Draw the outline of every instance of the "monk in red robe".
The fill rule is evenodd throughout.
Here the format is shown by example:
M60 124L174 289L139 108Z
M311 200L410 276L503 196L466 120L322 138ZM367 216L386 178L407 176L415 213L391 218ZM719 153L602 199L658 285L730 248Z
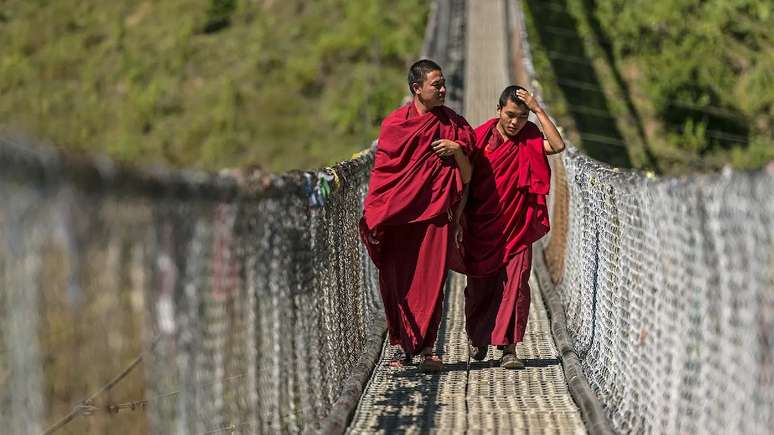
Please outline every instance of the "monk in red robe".
M379 271L380 289L386 314L390 344L402 346L406 357L401 361L393 361L394 365L410 363L414 354L423 356L421 368L429 372L442 369L442 361L433 351L441 316L444 284L448 269L447 254L453 231L452 221L461 213L461 199L464 186L471 178L471 166L467 157L476 141L474 131L463 118L444 105L446 91L445 80L440 67L430 60L420 60L410 67L408 83L413 97L412 101L388 115L382 123L368 193L364 202L364 213L360 223L361 235L371 257Z
M523 368L523 362L515 356L516 344L522 341L525 333L530 305L530 288L528 282L531 270L532 244L550 231L546 199L550 184L550 170L546 155L561 152L565 145L556 127L535 98L521 86L509 86L502 93L497 106L497 117L486 122L476 129L476 145L471 157L474 171L464 215L465 228L463 256L464 270L468 277L465 292L466 327L471 347L471 356L478 360L484 360L489 345L496 345L505 350L500 365L508 369ZM535 123L528 121L529 111L534 112L543 129L544 135Z

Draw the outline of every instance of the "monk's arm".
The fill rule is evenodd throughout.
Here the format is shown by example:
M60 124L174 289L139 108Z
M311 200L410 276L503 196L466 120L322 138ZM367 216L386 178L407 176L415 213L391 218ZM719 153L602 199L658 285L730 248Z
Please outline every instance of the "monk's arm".
M467 185L472 177L472 166L468 158L462 149L457 149L454 154L454 157L460 170L463 183Z
M446 139L440 139L431 143L431 147L436 155L442 158L453 156L460 170L463 183L466 184L470 181L472 174L472 166L462 147L459 143Z
M461 219L468 199L470 184L466 183L464 186L463 194L461 199L454 213L452 222L454 235L453 236L454 241L457 248L460 248L460 245L463 241L463 225Z
M462 197L454 213L453 218L453 222L456 224L460 222L460 218L463 212L467 202L469 193L469 183L465 183Z
M472 177L473 167L471 162L464 150L465 149L472 150L473 147L476 141L476 136L474 131L464 118L460 117L460 121L463 126L463 133L460 134L460 141L466 144L465 148L461 147L455 150L455 159L461 171L461 176L464 184L467 186ZM465 190L465 195L467 194L467 190Z
M535 113L543 129L546 139L544 142L544 151L549 155L561 152L565 149L565 144L558 130L553 122L543 109L540 107Z
M523 89L516 90L517 97L522 100L537 117L546 138L544 141L544 150L546 154L555 154L561 152L565 149L565 144L561 136L553 122L535 97L530 93Z

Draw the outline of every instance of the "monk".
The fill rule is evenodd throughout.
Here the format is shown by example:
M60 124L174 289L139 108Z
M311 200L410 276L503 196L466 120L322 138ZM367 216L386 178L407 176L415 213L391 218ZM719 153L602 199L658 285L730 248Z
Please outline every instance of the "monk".
M364 212L360 224L361 235L371 258L379 271L379 281L387 322L390 344L401 346L405 358L390 363L395 366L410 364L414 355L422 355L421 369L427 371L442 370L442 360L432 352L441 319L444 284L448 269L447 250L453 231L452 221L461 214L461 198L464 186L470 179L472 170L467 155L471 152L475 139L474 131L466 120L444 105L447 90L441 67L433 61L422 59L409 68L408 81L412 101L389 114L382 123L368 193L364 202Z
M497 116L477 128L475 148L471 156L474 172L464 213L465 232L462 253L467 282L465 293L466 330L470 341L472 359L483 360L486 356L489 345L496 345L505 351L499 365L508 369L524 368L524 363L515 356L516 344L522 341L525 333L530 305L530 288L528 282L531 270L532 244L550 231L546 199L550 184L550 169L546 155L564 151L565 145L555 125L535 98L521 86L508 86L502 93L496 108ZM544 131L528 120L530 110L535 114Z

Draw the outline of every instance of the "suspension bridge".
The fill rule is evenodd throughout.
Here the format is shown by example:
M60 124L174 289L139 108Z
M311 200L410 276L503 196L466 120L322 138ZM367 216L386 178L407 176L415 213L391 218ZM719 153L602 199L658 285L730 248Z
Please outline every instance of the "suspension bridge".
M516 352L526 363L525 370L507 371L497 367L498 350L482 362L470 361L464 332L462 298L464 276L450 275L437 349L446 364L441 374L421 374L414 367L394 368L385 364L397 351L384 343L385 326L375 270L360 243L357 228L373 156L371 150L326 169L277 175L237 171L225 175L124 166L101 160L77 160L15 140L1 139L0 144L0 410L2 433L221 434L284 433L667 433L682 434L727 433L767 434L774 420L774 169L666 179L614 168L590 158L573 146L552 161L551 234L535 247L531 308L527 336ZM450 91L448 103L475 125L492 116L499 91L512 82L525 83L540 96L541 83L534 70L520 2L497 0L439 0L433 3L422 54L443 64ZM587 132L587 137L613 147L612 133Z

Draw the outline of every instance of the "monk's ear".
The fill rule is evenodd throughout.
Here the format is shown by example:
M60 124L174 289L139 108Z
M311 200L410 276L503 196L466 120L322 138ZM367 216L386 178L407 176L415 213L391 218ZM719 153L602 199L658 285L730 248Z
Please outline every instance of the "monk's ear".
M413 93L413 95L416 95L420 93L421 91L421 84L414 82L411 86Z

